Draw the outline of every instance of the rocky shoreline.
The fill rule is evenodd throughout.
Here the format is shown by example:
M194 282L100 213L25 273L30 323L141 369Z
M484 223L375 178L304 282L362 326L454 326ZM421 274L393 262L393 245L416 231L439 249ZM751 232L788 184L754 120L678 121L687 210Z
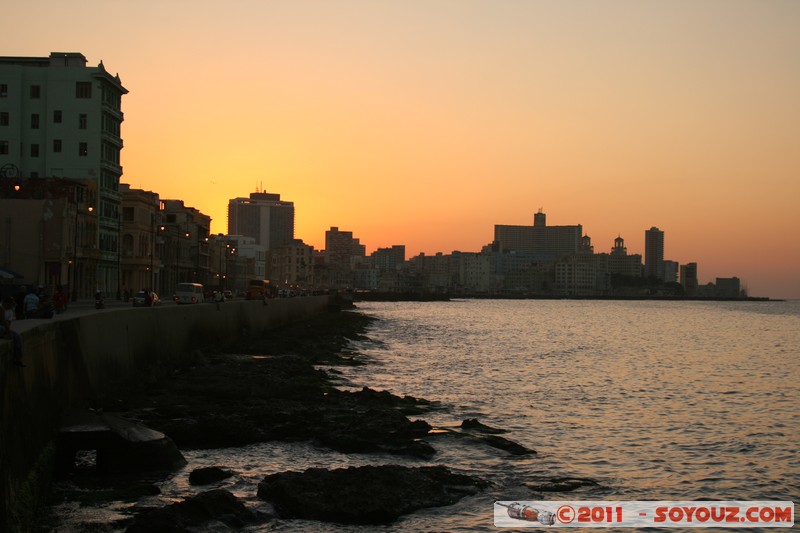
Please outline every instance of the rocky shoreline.
M427 400L369 389L353 391L337 389L336 366L367 364L359 355L347 352L349 341L360 339L372 319L357 312L331 312L319 319L282 328L257 338L242 338L235 344L195 354L194 365L134 397L114 399L102 408L166 434L182 450L237 447L269 441L305 441L343 453L399 455L425 461L436 454L431 426L418 416L435 407ZM221 468L193 472L189 481L195 485L208 485L213 489L159 509L135 508L132 517L114 526L129 531L183 531L210 523L233 530L279 518L299 518L357 524L384 524L420 508L452 504L465 495L476 494L488 486L484 480L453 472L445 467L383 465L343 469L311 469L270 474L259 484L258 497L272 504L275 516L252 512L230 492L217 487L234 473ZM504 432L471 419L450 434L515 455L536 453L499 435ZM105 486L78 469L66 475L93 485L97 497L102 499ZM157 488L133 479L125 482L139 490L127 496L132 500ZM109 498L120 497L112 488Z

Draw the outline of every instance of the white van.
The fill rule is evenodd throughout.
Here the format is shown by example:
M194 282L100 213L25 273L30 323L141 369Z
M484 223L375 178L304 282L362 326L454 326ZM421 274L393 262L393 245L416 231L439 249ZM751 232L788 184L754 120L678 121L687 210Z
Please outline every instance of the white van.
M174 299L177 304L198 304L204 302L204 290L203 285L196 283L178 283Z

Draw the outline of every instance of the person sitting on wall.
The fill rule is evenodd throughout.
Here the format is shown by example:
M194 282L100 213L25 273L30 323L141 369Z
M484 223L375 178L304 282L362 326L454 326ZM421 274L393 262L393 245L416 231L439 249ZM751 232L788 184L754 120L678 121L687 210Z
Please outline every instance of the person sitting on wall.
M15 300L11 297L5 297L2 302L2 313L0 313L0 338L12 340L13 348L14 363L18 366L24 367L26 366L22 361L22 342L20 334L12 330L11 324L15 317Z
M36 293L35 289L32 286L28 293L24 298L23 303L24 314L25 318L36 318L37 311L39 306L39 298Z
M35 314L35 318L53 318L54 314L54 307L52 301L48 297L46 293L42 293L37 310Z
M62 285L58 285L55 293L53 299L54 307L56 313L62 313L66 310L68 298L67 292L64 289Z

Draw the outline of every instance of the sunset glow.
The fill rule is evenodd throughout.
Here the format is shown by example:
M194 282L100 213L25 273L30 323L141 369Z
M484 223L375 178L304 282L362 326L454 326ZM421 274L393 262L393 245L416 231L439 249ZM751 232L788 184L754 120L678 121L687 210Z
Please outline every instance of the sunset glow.
M296 237L323 250L325 230L333 226L353 232L371 250L404 243L408 254L479 250L493 239L494 224L532 225L534 213L542 207L552 225L582 224L597 252L608 252L620 234L631 253L644 253L644 231L654 225L665 231L665 259L697 263L700 283L737 275L754 296L800 298L800 32L800 3L787 0L682 2L595 1L368 1L104 2L93 0L72 4L47 0L32 7L19 2L6 5L2 56L45 56L54 51L83 53L91 66L101 62L131 91L123 99L123 182L186 202L212 217L212 233L226 232L227 201L262 188L296 204Z

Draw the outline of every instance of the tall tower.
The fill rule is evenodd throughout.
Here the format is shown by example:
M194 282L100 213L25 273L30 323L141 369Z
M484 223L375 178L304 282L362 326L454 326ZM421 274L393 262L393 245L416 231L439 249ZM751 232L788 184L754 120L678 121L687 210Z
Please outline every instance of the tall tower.
M664 232L655 227L652 227L645 232L645 276L652 277L662 280L664 279Z
M624 256L627 255L627 249L624 244L624 239L619 235L614 241L614 246L612 249L611 254Z
M91 205L91 222L97 229L94 242L88 245L95 255L80 266L86 270L86 285L113 292L118 283L120 190L119 183L122 172L120 153L123 146L120 129L123 118L121 107L122 96L129 92L121 84L120 76L110 74L101 62L95 67L89 67L85 56L80 53L53 52L47 57L0 57L0 165L4 178L20 179L57 177L83 181L92 185L88 199L79 199Z
M228 233L234 235L242 235L254 238L257 244L264 246L268 251L291 243L294 238L294 223L295 215L293 202L282 201L279 194L275 194L263 192L250 193L249 198L237 198L229 200L228 213Z

